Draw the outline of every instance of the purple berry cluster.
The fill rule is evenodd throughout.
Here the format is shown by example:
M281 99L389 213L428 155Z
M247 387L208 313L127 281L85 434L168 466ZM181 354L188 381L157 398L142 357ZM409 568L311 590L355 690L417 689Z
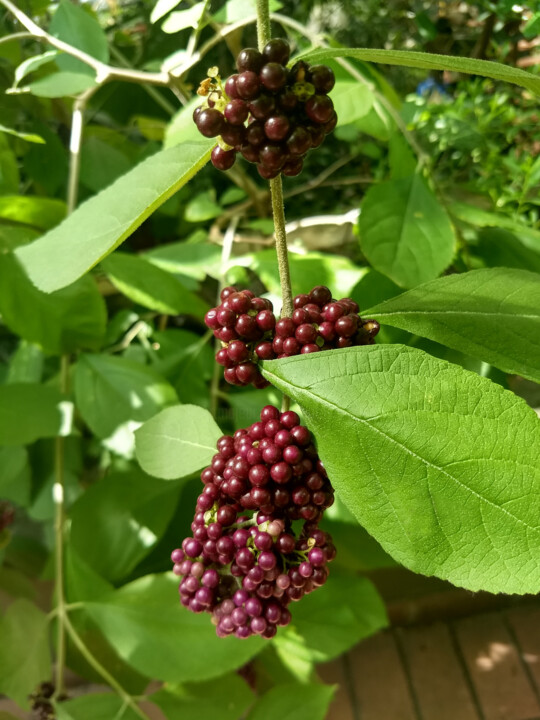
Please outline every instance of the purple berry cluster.
M275 356L272 352L272 339L276 321L272 304L269 300L257 297L249 289L239 292L233 287L226 287L221 292L221 304L207 312L205 316L205 324L213 330L214 336L221 341L223 347L216 353L216 361L225 368L224 375L226 381L234 385L247 385L252 384L259 389L266 387L270 384L262 376L257 364L257 359L268 359Z
M376 320L363 320L358 314L359 308L356 302L350 298L334 300L329 289L324 286L316 286L307 294L299 294L293 300L294 310L291 318L285 317L277 321L272 346L275 356L279 358L320 351L374 343L374 338L380 329Z
M202 83L198 93L208 96L206 103L194 111L194 120L200 132L207 137L220 137L219 143L212 152L211 161L218 170L229 170L234 163L238 151L248 161L256 164L260 175L266 179L275 178L280 172L287 176L296 176L301 172L305 156L310 149L320 146L324 139L336 126L337 118L332 101L328 95L335 83L334 73L329 67L322 65L311 66L303 61L298 61L289 70L286 66L290 57L289 42L279 37L267 43L262 52L252 48L243 49L237 58L238 73L231 75L222 86L216 68L211 69L209 78Z
M226 381L234 385L253 385L257 388L267 387L268 383L261 374L258 365L259 361L285 357L324 350L371 344L379 330L379 324L374 320L363 320L358 314L358 304L350 298L343 298L339 301L333 300L329 289L324 286L316 286L308 293L295 296L293 315L276 321L271 301L256 296L250 290L238 291L233 287L225 287L221 293L221 304L207 312L204 321L223 345L216 355L216 361L225 368L224 375Z
M198 498L191 536L183 540L182 547L172 551L173 571L182 578L179 588L181 603L195 613L210 612L219 637L234 634L241 639L256 634L272 639L278 627L288 625L292 616L287 606L324 584L328 576L327 564L335 557L335 548L329 535L317 526L325 509L333 503L333 491L308 429L300 424L298 415L292 411L281 413L272 405L261 410L260 420L248 428L239 430L232 436L223 436L217 443L218 452L200 476L205 488ZM296 520L304 521L298 534L291 523Z

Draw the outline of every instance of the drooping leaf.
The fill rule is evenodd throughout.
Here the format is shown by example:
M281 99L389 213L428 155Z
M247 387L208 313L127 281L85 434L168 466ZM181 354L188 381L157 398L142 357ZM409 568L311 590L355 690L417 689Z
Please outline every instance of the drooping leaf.
M32 603L24 599L18 599L9 606L5 614L0 620L0 635L2 639L0 646L0 692L14 700L22 707L28 708L28 696L40 682L50 680L51 664L48 633L48 620L46 615Z
M71 285L51 294L44 293L35 287L29 280L16 257L11 253L0 254L0 313L4 322L8 327L26 340L40 346L46 353L53 354L69 353L81 349L100 349L105 332L106 318L106 305L92 277L82 278Z
M280 632L274 641L279 651L287 653L308 652L314 662L326 662L345 652L361 640L387 626L388 622L383 601L370 581L351 573L337 572L332 568L329 578L325 586L310 594L294 607L292 623L285 631Z
M172 574L162 575L148 575L127 585L98 601L86 603L86 608L103 633L116 649L120 656L136 669L149 677L172 682L201 681L222 675L243 665L264 647L264 640L255 636L243 641L233 637L222 639L217 636L207 614L194 614L182 607L178 600L177 579Z
M54 98L73 96L78 95L97 84L94 76L83 72L59 71L33 81L27 87L28 91L37 97Z
M450 264L454 253L455 238L451 223L445 211L420 175L414 175L404 179L388 181L371 187L364 198L359 222L361 247L373 267L402 287L411 287L435 278Z
M102 266L115 286L125 295L135 302L158 312L171 315L182 314L188 314L202 317L210 307L196 295L185 288L175 277L141 257L120 252L116 252L103 261Z
M6 381L8 384L17 383L39 383L42 379L44 358L43 353L37 345L21 340L17 349L11 359L8 373Z
M342 57L349 57L368 62L418 68L429 70L447 70L481 76L512 83L525 88L536 94L540 94L540 78L532 74L509 65L504 65L499 63L471 58L403 50L390 50L370 48L327 48L310 51L298 56L313 64L320 63L331 58Z
M76 552L101 576L112 582L120 581L126 578L133 569L155 546L163 534L175 510L180 489L178 485L151 479L137 471L126 473L114 473L90 487L71 508L71 543Z
M21 132L15 129L7 127L1 124L0 125L0 132L14 136L18 138L27 142L38 144L44 144L45 140L40 136L34 133L29 133Z
M17 250L18 255L32 281L42 290L50 292L68 285L89 270L125 240L156 209L192 178L206 163L209 159L213 141L204 141L180 145L157 153L141 163L110 186L84 203L55 229L33 243Z
M478 232L478 243L474 250L475 255L480 256L488 267L501 267L518 268L540 273L540 243L537 250L532 249L522 242L519 237L510 231L500 228L488 228Z
M165 409L145 423L135 433L137 458L143 470L154 477L170 480L185 477L199 470L209 463L216 450L216 443L222 433L209 412L195 405L183 405Z
M494 268L475 270L438 279L390 299L365 311L366 316L375 318L380 322L418 334L489 363L509 373L519 374L540 383L540 275L517 269Z
M163 245L144 254L145 259L168 272L189 276L201 281L208 275L217 279L220 277L221 250L218 246L205 243L195 243L180 242Z
M22 445L31 443L40 438L56 437L70 431L68 421L72 408L70 404L64 402L64 398L56 389L42 385L27 383L0 386L0 445Z
M343 349L266 363L265 377L301 405L308 425L316 436L319 452L339 496L371 535L397 560L416 572L440 577L472 590L512 593L537 593L540 589L540 463L540 424L534 411L519 398L486 379L412 348L389 345Z
M161 28L163 32L173 34L189 27L196 29L203 20L203 15L205 2L202 0L189 8L172 12L163 23Z
M28 58L18 65L14 73L14 87L16 87L24 77L38 69L42 66L51 62L60 54L59 50L54 49Z
M207 682L199 682L180 685L169 685L150 696L150 700L161 708L168 720L228 720L237 720L242 717L253 701L253 695L245 681L237 673L231 673Z
M151 368L121 357L114 356L85 354L80 357L75 367L74 387L77 406L86 423L98 437L106 438L112 434L119 426L129 421L144 422L160 411L163 407L177 402L177 396L170 384Z
M270 690L259 699L249 714L247 720L274 720L279 717L283 720L324 720L334 693L334 687L311 683L299 684L280 684Z

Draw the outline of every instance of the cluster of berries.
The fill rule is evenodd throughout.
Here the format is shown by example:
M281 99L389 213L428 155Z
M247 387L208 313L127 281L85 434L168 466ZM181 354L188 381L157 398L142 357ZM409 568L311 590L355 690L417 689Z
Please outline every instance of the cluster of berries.
M349 298L333 300L329 289L324 286L316 286L307 294L297 295L294 299L294 310L291 318L287 317L276 320L270 300L257 297L249 290L238 291L233 287L225 287L221 294L221 304L207 312L204 321L223 345L216 355L216 361L225 368L224 375L226 381L235 385L253 384L257 389L269 385L262 376L258 367L259 360L268 360L324 350L371 344L379 330L379 324L374 320L363 320L358 314L359 309L357 303Z
M238 151L248 161L256 164L260 175L266 179L275 178L280 172L287 176L296 176L301 172L305 155L311 149L320 146L325 136L336 127L337 117L332 101L328 96L335 83L334 73L329 67L322 65L311 66L303 61L297 61L290 70L286 68L290 55L290 47L286 40L278 38L270 41L261 52L253 48L247 48L241 51L237 58L238 73L231 76L222 85L217 68L211 68L207 79L200 85L199 94L207 96L206 103L194 111L194 120L200 132L207 137L220 137L219 143L212 152L211 159L216 169L225 170L232 168Z
M181 603L192 611L211 613L219 637L234 634L241 639L256 634L272 639L278 627L288 625L292 617L287 606L324 584L328 576L327 563L335 558L335 549L330 536L318 527L323 511L333 503L333 490L313 444L309 429L299 424L299 416L293 410L281 413L274 406L265 406L259 420L249 428L239 430L232 436L223 436L217 443L218 452L200 476L205 487L198 499L191 537L184 539L182 547L172 551L173 571L182 578L179 588ZM298 536L292 525L292 520L304 520Z

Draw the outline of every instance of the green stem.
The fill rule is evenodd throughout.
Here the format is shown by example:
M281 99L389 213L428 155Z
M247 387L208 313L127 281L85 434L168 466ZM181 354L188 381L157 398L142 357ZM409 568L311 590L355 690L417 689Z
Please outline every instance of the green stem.
M63 619L65 615L64 578L64 548L63 544L64 520L65 460L65 438L58 436L55 440L55 478L53 495L55 506L55 563L56 567L55 580L56 610L58 616L57 633L57 650L55 680L55 695L60 697L64 692L64 670L66 654L65 625ZM69 355L63 355L60 360L60 389L62 394L67 395L69 387Z
M128 706L143 720L149 720L148 715L136 704L131 696L126 691L97 659L89 650L75 629L66 613L64 613L62 620L73 643L87 662L105 681L117 693L127 707Z
M275 178L270 181L271 199L275 233L275 244L279 271L282 300L282 309L281 316L292 317L293 304L286 234L282 181L280 174ZM257 33L259 50L261 50L271 38L271 30L269 6L268 0L257 0ZM288 410L290 403L289 397L283 395L282 411Z

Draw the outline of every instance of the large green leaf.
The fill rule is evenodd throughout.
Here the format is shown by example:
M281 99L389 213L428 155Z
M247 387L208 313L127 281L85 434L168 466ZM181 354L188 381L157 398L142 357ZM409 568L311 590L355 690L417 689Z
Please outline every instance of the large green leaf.
M85 606L101 630L123 659L142 673L150 677L170 682L201 681L216 677L242 666L264 647L264 640L254 637L242 641L233 637L225 639L218 638L208 615L191 613L179 604L177 586L179 581L171 574L161 575L148 575L127 585L98 601L86 603Z
M72 410L71 406L63 402L64 398L56 389L42 385L27 383L0 386L0 445L22 445L34 442L36 439L54 437L69 432L69 418Z
M125 295L135 302L158 312L168 314L189 314L202 317L210 307L196 295L188 290L171 274L138 256L120 252L116 252L108 257L101 265L115 286Z
M477 270L438 279L390 299L365 311L366 317L373 317L383 324L388 324L425 337L485 361L507 372L519 374L540 383L540 275L517 269L495 268Z
M0 313L4 322L11 330L30 342L38 344L46 353L55 354L69 353L79 349L99 349L104 338L106 322L106 305L92 277L81 278L71 285L51 294L40 291L29 280L16 257L10 253L0 254Z
M276 637L275 643L280 653L285 657L290 654L309 654L313 662L326 662L346 651L363 639L373 634L388 624L384 603L370 581L352 573L335 572L332 568L330 577L325 586L302 599L292 610L292 623Z
M193 243L189 242L179 242L162 245L145 253L144 258L156 266L171 273L175 273L192 277L198 280L202 280L208 275L219 280L221 272L221 249L217 246L202 242Z
M30 471L28 464L28 454L25 448L20 446L0 446L0 498L10 500L22 506L27 506L30 501L31 482Z
M510 593L537 593L540 589L540 421L524 401L483 377L409 347L389 345L352 348L265 363L265 377L300 403L308 424L315 434L321 457L339 496L371 535L397 560L414 571L434 575L470 589Z
M124 579L153 548L162 536L175 510L180 490L178 485L149 478L139 471L127 473L115 473L93 485L83 494L71 509L71 543L76 552L101 576L112 582Z
M248 720L291 720L324 720L334 693L334 687L320 684L280 684L270 690L260 698L248 716Z
M501 267L518 268L540 273L540 243L536 249L530 248L516 235L512 232L501 228L487 228L478 231L478 243L473 251L475 255L481 257L487 267Z
M253 700L253 695L245 681L237 673L231 673L219 678L215 678L210 681L177 685L169 685L150 696L150 700L161 708L168 720L237 720L243 716Z
M364 117L372 109L374 98L373 93L369 87L356 81L348 80L338 80L332 92L332 98L335 109L338 115L338 124L343 125L354 122L358 119Z
M137 458L144 471L155 477L169 480L185 477L199 470L209 463L216 452L216 443L222 433L209 412L203 408L193 405L183 405L165 409L142 425L135 433Z
M151 368L121 357L114 356L85 354L80 357L75 368L74 387L77 406L84 420L96 435L103 438L110 436L119 426L129 421L144 422L160 411L163 407L177 402L177 396L170 384Z
M368 48L329 48L310 51L299 56L313 64L324 62L330 58L343 57L349 57L369 62L417 68L429 70L447 70L481 76L513 83L540 95L540 77L514 67L494 62L475 59L467 57L459 57L412 51L376 49Z
M455 238L451 223L445 211L420 175L416 174L407 178L389 181L370 187L364 199L359 222L361 247L373 267L403 287L411 287L435 278L450 264L454 253Z
M42 290L50 292L68 285L89 270L119 245L147 218L163 203L192 178L207 163L214 141L205 140L198 142L186 143L157 153L141 163L98 194L85 202L61 224L38 240L16 250L32 281Z
M2 640L0 644L0 692L14 700L22 707L28 707L28 696L40 682L50 680L51 665L48 632L48 620L46 615L32 603L24 599L18 599L10 605L4 616L0 620L0 636Z

